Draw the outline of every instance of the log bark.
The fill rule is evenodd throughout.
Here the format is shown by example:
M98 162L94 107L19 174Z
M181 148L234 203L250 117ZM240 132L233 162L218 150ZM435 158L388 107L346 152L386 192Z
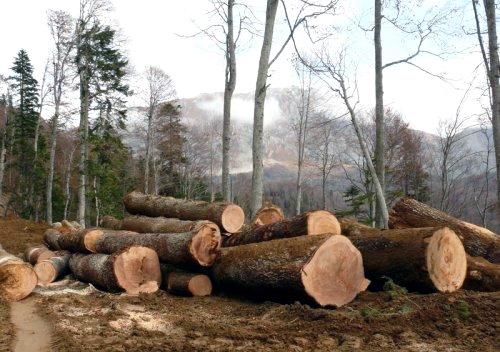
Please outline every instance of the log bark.
M45 245L39 245L37 246L29 247L25 250L24 255L25 260L31 264L31 265L35 265L36 264L40 261L48 259L55 255L55 253L47 248Z
M161 282L161 273L158 257L154 250L145 247L137 246L131 246L116 252L110 255L100 254L93 254L87 255L79 253L73 254L69 261L69 265L72 272L78 279L91 283L110 292L117 292L124 291L129 294L134 295L141 293L149 293L157 291Z
M1 298L11 301L18 301L28 296L34 289L37 283L37 277L31 265L5 251L0 244L0 298Z
M169 218L177 218L183 220L207 220L212 221L227 232L232 233L237 232L242 226L244 222L244 212L240 207L234 204L225 202L218 202L210 203L203 201L196 201L177 199L170 197L155 196L147 195L135 191L125 195L124 202L127 211L132 214L146 215L153 217L163 216Z
M206 275L188 272L178 268L169 264L161 263L162 281L162 288L166 289L170 294L185 296L206 296L211 294L212 290L212 284L210 278Z
M136 216L130 216L126 217L122 220L119 220L111 216L105 216L102 221L101 225L106 228L117 230L126 230L141 233L172 233L189 232L200 226L209 225L213 227L216 231L220 231L217 225L207 220L194 221L184 220L180 220L175 218L155 217L151 217L138 215Z
M58 251L60 252L55 252L53 256L47 259L39 261L34 267L34 270L38 278L38 284L42 285L46 285L55 281L61 278L66 275L70 273L69 264L69 260L71 256L71 253L67 251Z
M361 233L349 236L349 238L362 255L366 277L374 282L374 286L383 281L385 277L389 277L396 283L412 291L423 292L454 292L462 286L466 276L467 266L466 253L458 236L448 228L427 228L395 229L391 230L365 229Z
M59 239L62 235L58 230L54 229L48 229L44 234L43 238L45 243L48 247L49 248L53 250L61 250L61 249L58 242Z
M87 250L91 252L98 253L110 254L128 246L137 245L151 248L155 250L162 261L177 265L189 267L204 267L211 266L219 255L221 240L221 236L219 231L214 229L212 225L204 225L190 232L182 233L154 234L147 234L127 233L124 231L102 230L96 230L92 236L87 238Z
M472 257L468 256L467 259L468 266L467 267L467 276L462 289L490 292L500 291L500 264L493 264L481 257Z
M255 216L252 221L252 226L259 226L271 224L279 221L283 221L285 218L283 211L278 207L272 204L267 204L259 210Z
M243 232L229 236L223 238L222 246L227 247L260 242L278 239L294 237L306 235L315 235L329 233L335 235L339 235L341 231L340 225L334 215L327 211L321 210L302 214L289 219L249 229Z
M354 219L346 218L338 218L339 223L341 228L341 234L348 237L352 235L356 235L360 234L364 231L373 229L373 228L364 224L358 222Z
M393 206L390 218L390 228L397 228L420 227L435 227L446 226L453 230L461 239L468 255L475 257L480 256L493 263L500 264L500 237L493 232L487 229L458 219L422 203L410 198L403 198Z
M213 266L211 273L214 282L223 289L237 289L246 294L251 293L266 300L270 298L281 300L302 299L311 300L322 306L341 306L352 301L358 293L365 290L369 282L364 276L363 261L360 253L345 236L325 234L316 236L303 236L251 244L223 249L223 253Z
M126 231L116 231L97 228L90 228L66 234L54 235L53 241L57 241L56 248L69 251L75 253L97 253L93 248L96 238L108 234L115 236L127 236L125 235L134 236L138 234L136 232ZM111 254L110 252L105 254Z

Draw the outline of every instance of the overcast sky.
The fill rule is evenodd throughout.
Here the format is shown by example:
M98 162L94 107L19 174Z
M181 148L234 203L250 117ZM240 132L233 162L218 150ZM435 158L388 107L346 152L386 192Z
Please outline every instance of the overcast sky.
M114 12L110 15L121 29L127 40L127 52L136 72L140 72L148 65L158 66L171 75L180 98L194 97L202 93L222 92L224 88L224 60L221 52L207 39L202 37L189 39L181 37L177 34L188 35L196 32L196 24L203 26L209 22L206 12L209 8L206 0L173 1L155 0L132 1L128 0L113 0ZM419 64L435 73L444 73L452 79L446 83L404 63L384 70L385 104L401 112L414 128L434 133L439 118L452 117L472 77L476 74L482 77L481 59L475 48L446 61L442 61L428 56L418 60ZM2 48L0 56L0 73L8 77L15 56L22 47L27 51L35 67L35 75L39 79L51 48L51 40L46 22L47 9L63 9L74 15L78 13L79 0L23 0L9 1L3 0L1 6L0 34L2 32ZM362 109L369 109L374 103L374 85L372 32L365 33L357 28L338 35L339 41L349 42L353 53L352 61L356 63ZM236 92L246 93L254 91L261 39L256 37L238 56L238 76ZM331 19L332 25L354 23L360 20L369 26L373 0L358 0L347 5L337 17ZM290 47L272 68L269 82L272 87L286 87L295 84L294 72L290 60L292 51ZM416 42L396 36L388 29L383 33L384 49L384 59L391 60L403 57L414 50ZM465 35L446 40L456 43L460 48L473 47L476 37ZM480 113L482 108L471 93L464 110L466 114ZM275 50L284 37L286 31L282 18L277 19ZM255 9L255 15L263 22L264 14L262 7Z

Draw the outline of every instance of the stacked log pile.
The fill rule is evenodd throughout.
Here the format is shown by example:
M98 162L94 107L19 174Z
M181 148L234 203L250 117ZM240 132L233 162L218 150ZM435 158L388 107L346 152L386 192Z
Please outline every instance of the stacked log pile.
M404 199L397 203L391 214L391 230L379 230L359 223L353 219L338 219L328 211L320 210L308 212L287 219L277 206L266 204L251 221L249 225L243 226L244 214L240 207L232 203L192 201L131 192L124 199L125 208L130 215L121 220L110 216L103 217L100 228L83 229L68 221L44 233L44 245L27 248L25 257L34 267L17 259L16 265L23 264L22 275L13 279L29 282L29 269L39 284L47 285L71 273L77 278L110 292L125 292L131 295L154 292L161 288L172 294L187 296L206 296L212 293L212 281L216 289L250 295L262 300L276 299L280 301L301 300L323 306L341 306L350 302L361 292L368 288L376 290L389 277L397 284L418 292L453 292L461 288L489 291L498 290L500 278L497 235L411 200ZM2 255L0 251L0 277L2 272ZM24 297L26 290L14 297Z

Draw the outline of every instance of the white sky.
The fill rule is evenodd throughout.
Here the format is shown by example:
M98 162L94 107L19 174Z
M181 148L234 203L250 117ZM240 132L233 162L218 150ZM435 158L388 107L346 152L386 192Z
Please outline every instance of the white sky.
M119 26L127 40L127 50L131 63L139 73L148 65L158 66L171 75L180 98L194 97L202 93L221 92L224 88L224 60L221 52L216 49L208 39L202 37L191 39L182 38L175 34L189 35L197 31L193 21L201 26L207 23L206 12L209 8L206 0L173 1L155 0L132 1L128 0L112 0L115 9L111 16ZM452 117L464 93L465 84L473 75L474 69L482 62L478 52L471 52L445 62L429 58L418 61L432 72L445 72L454 79L451 83L443 82L407 65L394 66L384 71L385 104L401 112L414 128L434 133L439 118ZM79 0L0 0L0 32L2 36L0 58L0 73L6 76L11 74L10 70L14 57L22 47L27 51L35 67L35 76L40 78L52 44L46 21L46 10L51 9L63 9L77 16ZM355 28L339 37L351 42L358 66L358 79L360 91L361 107L368 109L374 104L374 88L372 32L365 33ZM254 88L261 42L261 38L256 38L251 45L237 56L238 75L236 92L252 92ZM290 46L272 68L269 83L274 87L288 87L296 82L290 59L292 51ZM396 36L384 27L383 37L384 45L384 57L391 59L403 57L414 49L415 43ZM372 0L358 0L345 9L342 15L332 19L334 25L342 26L354 19L365 18L364 23L370 23ZM277 20L275 50L287 31L281 18ZM466 44L474 45L476 37L463 35L450 40L462 47ZM478 102L471 98L465 110L469 113L481 113ZM264 13L262 9L255 14L263 21ZM480 66L477 71L482 77L483 71Z

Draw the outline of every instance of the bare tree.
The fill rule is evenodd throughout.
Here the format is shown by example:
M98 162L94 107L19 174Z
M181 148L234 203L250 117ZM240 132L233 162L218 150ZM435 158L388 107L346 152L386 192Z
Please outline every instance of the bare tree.
M9 113L9 104L8 99L9 93L7 89L7 93L3 95L2 102L4 110L3 113L4 119L3 124L1 145L0 148L0 196L4 195L3 194L3 187L5 171L6 161L7 145L7 141L8 135L7 131L9 123L8 117ZM0 83L4 80L0 75Z
M63 11L49 11L48 16L48 23L55 47L52 56L52 73L53 83L52 90L53 94L54 114L51 120L51 131L50 150L49 169L46 187L46 219L47 223L52 224L52 193L54 173L54 167L56 151L57 137L58 128L64 91L68 86L71 55L74 40L73 31L73 27L74 23L71 15Z
M156 129L155 121L160 105L165 102L174 98L176 93L170 76L158 67L151 66L146 69L147 90L146 88L146 98L148 105L146 113L147 121L146 154L145 158L144 181L144 191L147 195L150 191L149 188L150 166L152 162L154 169L157 170L156 162L156 153L154 153L155 127ZM154 186L155 184L154 191L157 195L159 185L158 174L154 172L155 179Z

